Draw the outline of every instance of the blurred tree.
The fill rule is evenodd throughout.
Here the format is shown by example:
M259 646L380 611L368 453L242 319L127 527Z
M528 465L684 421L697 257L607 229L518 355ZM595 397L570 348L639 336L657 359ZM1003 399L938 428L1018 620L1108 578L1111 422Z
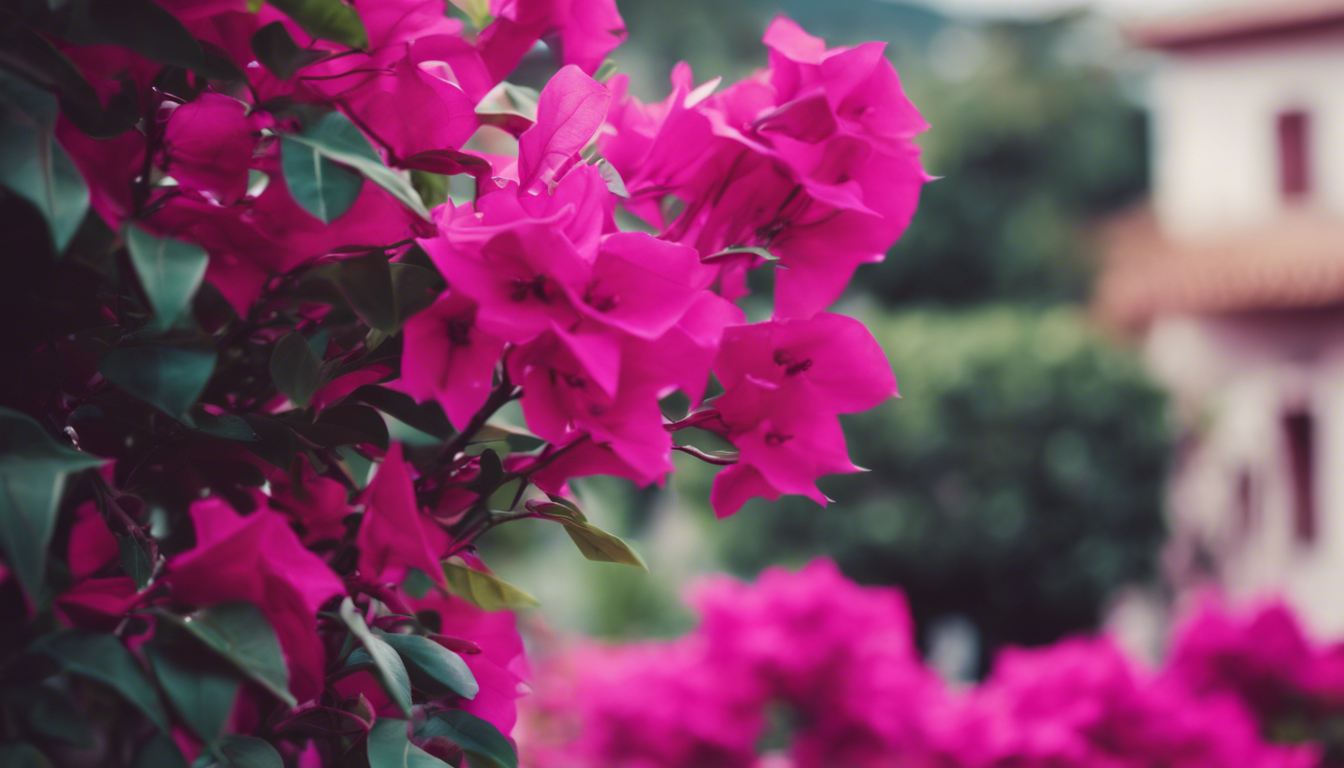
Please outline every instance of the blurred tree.
M775 504L752 502L716 532L729 566L745 574L782 560L800 561L823 553L835 557L848 575L866 583L896 583L904 588L923 632L938 617L964 615L977 626L986 652L1005 644L1038 644L1097 625L1106 597L1119 586L1151 577L1163 529L1160 510L1168 447L1164 397L1149 384L1136 362L1093 333L1073 309L1038 310L1000 306L970 310L911 311L891 319L870 321L897 374L903 398L850 418L845 426L855 461L871 473L836 477L822 488L839 502L824 513L805 500L787 498Z

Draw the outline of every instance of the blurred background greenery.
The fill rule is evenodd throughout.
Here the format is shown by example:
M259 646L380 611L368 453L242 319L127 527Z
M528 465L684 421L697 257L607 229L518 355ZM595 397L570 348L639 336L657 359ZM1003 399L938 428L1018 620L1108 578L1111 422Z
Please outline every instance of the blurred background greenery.
M806 500L754 501L730 520L716 522L706 503L713 470L683 455L668 489L637 490L618 481L592 480L578 488L590 518L629 539L649 559L650 574L578 559L557 527L534 521L501 529L483 544L488 559L502 575L541 596L548 625L610 637L674 634L690 623L676 596L686 581L707 570L726 569L747 577L775 562L796 565L820 554L835 558L847 574L863 582L900 585L908 593L924 644L949 619L974 630L974 668L1004 644L1036 644L1096 626L1118 588L1152 579L1163 530L1160 501L1169 452L1164 402L1123 343L1092 326L1085 307L1094 270L1094 232L1099 220L1141 196L1147 185L1144 113L1127 97L1118 33L1103 20L1081 12L1033 21L951 18L920 6L874 0L740 0L734 3L682 0L673 12L656 0L620 0L631 40L613 57L642 99L662 99L671 65L688 60L701 81L720 75L731 81L766 63L760 36L773 14L785 13L834 46L883 39L909 93L933 128L920 139L927 170L941 178L927 186L914 222L883 264L862 268L839 310L866 320L892 360L903 398L846 420L853 460L872 472L824 480L823 489L837 502L824 511Z

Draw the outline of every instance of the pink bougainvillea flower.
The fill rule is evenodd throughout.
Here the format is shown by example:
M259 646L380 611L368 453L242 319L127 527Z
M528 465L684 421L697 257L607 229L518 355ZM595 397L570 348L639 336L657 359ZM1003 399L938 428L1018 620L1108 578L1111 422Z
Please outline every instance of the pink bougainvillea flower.
M883 351L863 324L855 319L831 313L822 313L805 320L780 320L726 328L714 370L727 391L749 381L771 387L777 396L793 399L795 407L842 413L853 413L873 408L897 393L896 381Z
M409 568L419 569L443 587L447 587L437 554L447 546L446 533L420 514L408 466L403 458L401 445L395 442L378 468L373 479L359 499L366 509L356 540L359 551L359 568L363 579L381 583L400 583L406 576Z
M583 290L581 308L590 316L632 335L649 340L661 337L677 324L715 277L715 269L700 264L699 253L691 248L658 240L647 234L634 232L609 235L603 240L593 268L591 280Z
M138 592L134 581L129 576L114 576L103 578L89 578L82 581L58 597L54 602L55 611L68 623L81 628L111 631L124 619L126 614L137 602Z
M286 513L302 526L304 544L310 544L325 540L341 540L347 531L344 521L351 511L346 487L335 480L318 476L308 463L299 461L297 483L289 473L276 469L268 474L271 490L270 507Z
M167 172L184 188L206 193L214 200L226 205L234 203L246 193L249 182L249 171L260 125L256 119L249 120L246 105L235 99L207 91L191 102L176 107L168 118L164 131L162 151Z
M531 190L538 184L546 184L562 173L594 135L605 119L611 96L610 91L571 64L561 69L544 87L539 98L535 125L519 137L519 183L522 190Z
M480 33L479 48L495 81L503 80L512 72L522 58L540 39L545 38L564 65L574 65L589 74L595 73L608 53L626 40L627 33L614 0L490 0L490 11L495 20Z
M504 346L503 340L476 327L477 303L450 290L443 295L428 309L412 317L404 326L404 348L400 389L420 401L437 399L454 426L462 430L485 402L491 389L493 375Z
M93 502L86 502L77 509L75 520L71 530L67 559L72 578L77 582L87 578L100 570L119 556L119 545L96 506Z
M175 599L201 607L221 602L245 600L256 604L274 627L290 668L291 689L301 701L317 695L323 688L322 670L325 657L316 629L316 614L323 601L345 592L343 583L319 556L305 548L282 515L264 507L243 518L222 500L211 498L192 504L191 513L196 533L196 547L170 559L165 577Z

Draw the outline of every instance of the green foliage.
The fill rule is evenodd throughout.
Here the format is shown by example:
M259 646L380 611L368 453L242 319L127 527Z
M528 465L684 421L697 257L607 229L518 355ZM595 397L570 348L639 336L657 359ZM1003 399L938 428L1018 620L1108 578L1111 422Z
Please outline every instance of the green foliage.
M313 146L286 135L281 137L281 164L286 184L293 199L305 210L324 223L330 223L344 214L353 206L362 188L364 180L360 174L337 163L325 156Z
M260 28L253 35L250 41L250 47L260 63L282 80L288 80L301 69L324 59L331 55L327 52L300 48L289 34L282 22L273 22Z
M406 716L410 717L411 699L411 682L405 665L397 651L383 639L368 628L362 616L357 612L352 601L347 596L340 608L340 616L349 628L351 633L363 647L352 653L348 661L350 667L371 666L380 684L391 699Z
M281 757L274 747L264 740L255 737L242 735L229 735L221 739L216 749L206 751L193 763L192 768L283 768L284 764Z
M292 707L298 704L288 689L289 675L277 636L269 622L257 607L248 602L229 602L202 609L186 617L166 613L160 614L184 630L230 665Z
M67 630L40 638L32 644L29 651L51 657L66 672L84 677L106 685L143 713L162 732L167 732L169 727L167 714L155 688L137 660L114 635L76 630Z
M432 695L441 696L453 693L470 700L475 698L480 689L472 673L460 655L424 636L377 632L378 636L398 652L404 662L414 687Z
M26 415L0 408L0 544L9 564L33 601L40 604L45 602L44 587L47 553L55 526L58 506L67 475L100 465L104 461L56 443L37 422Z
M271 375L278 389L283 393L299 408L306 408L322 383L321 368L323 359L301 333L295 331L284 336L276 343L269 366Z
M146 655L161 688L175 711L193 732L208 744L219 738L232 710L241 682L236 676L213 665L203 664L181 645L174 649L155 639L146 649Z
M104 356L99 366L99 372L110 382L130 394L185 423L190 423L188 411L198 400L209 381L215 365L214 350L188 346L164 344L140 344L113 348Z
M408 734L408 725L407 721L388 718L379 718L374 724L367 737L366 745L369 768L447 768L447 764L411 743Z
M11 76L0 74L0 112L4 113L0 127L0 185L31 203L45 219L57 252L64 252L88 210L90 197L87 185L67 153L55 140L54 129L57 112L56 98Z
M177 747L171 736L164 734L159 734L150 739L141 750L133 764L134 768L188 768L185 758Z
M518 758L508 740L489 722L461 710L446 710L433 713L415 730L416 739L448 738L462 748L473 768L518 768Z
M529 502L527 508L541 517L558 521L563 525L566 532L585 558L594 561L631 565L647 571L647 566L639 555L625 541L591 524L575 504L555 496L550 502Z
M9 685L0 692L0 706L26 728L33 733L79 746L88 747L93 745L92 732L82 715L65 694L45 685L30 683Z
M847 573L861 581L900 584L907 592L920 623L943 614L964 614L979 626L989 649L1005 643L1041 643L1094 625L1106 596L1121 584L1150 577L1163 529L1160 509L1169 444L1163 399L1133 361L1096 335L1077 311L994 307L968 312L910 312L870 324L892 360L903 398L847 419L852 455L870 474L841 477L822 489L841 503L827 515L806 503L751 504L723 526L726 556L738 569L753 570L780 559L832 554Z
M541 605L539 600L526 592L492 575L469 567L450 558L442 563L443 572L452 592L458 596L485 610L516 609Z
M292 18L306 32L314 37L329 40L355 48L367 48L369 44L368 34L356 10L342 0L267 0L270 4Z
M352 168L369 180L382 187L415 213L428 221L429 215L416 191L408 181L384 164L362 133L347 117L338 112L331 112L297 134L286 135L286 141L307 147L326 159ZM286 165L285 172L288 181L289 169Z
M203 280L208 263L208 257L203 248L193 243L167 238L156 237L133 225L126 227L125 236L131 262L155 313L154 329L163 330L171 328L181 314L189 308L192 299Z

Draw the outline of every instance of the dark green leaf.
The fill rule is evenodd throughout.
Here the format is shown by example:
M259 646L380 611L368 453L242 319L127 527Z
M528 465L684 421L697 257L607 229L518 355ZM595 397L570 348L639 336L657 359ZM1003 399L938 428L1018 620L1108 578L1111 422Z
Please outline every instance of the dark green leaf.
M432 271L423 267L398 262L389 265L395 304L397 329L411 317L429 307L438 296L440 284L439 277Z
M283 759L273 746L265 740L250 736L231 734L222 738L217 745L217 754L212 754L208 749L192 764L192 768L284 768Z
M253 442L259 439L257 433L247 421L242 417L230 414L214 415L202 409L198 409L192 414L199 431L215 437L242 442Z
M184 629L249 678L261 685L291 708L298 703L288 689L288 672L278 639L270 623L255 605L245 602L229 602L215 605L185 617L164 612L159 614Z
M36 684L16 684L0 690L0 706L13 713L32 731L51 738L86 747L93 745L92 733L82 714L69 700L65 694L44 685Z
M623 540L591 524L572 504L553 501L530 501L526 506L528 510L549 519L557 520L563 524L567 533L583 555L589 560L630 565L647 570L647 566L639 555Z
M42 604L45 596L43 588L47 553L55 526L59 501L67 474L102 465L103 460L60 445L35 421L24 414L0 408L0 547L6 555L8 564L35 603Z
M69 13L63 16L67 23L54 33L77 45L111 44L125 47L153 61L184 68L213 79L232 80L242 75L231 63L206 55L201 45L175 15L151 0L71 0Z
M0 765L4 768L51 768L52 763L34 746L27 743L17 743L0 745Z
M168 717L154 687L137 660L114 635L73 629L39 638L30 647L30 651L48 656L56 660L64 671L91 679L107 685L142 712L164 733L168 730Z
M276 419L259 414L248 414L242 418L259 438L254 441L243 442L242 447L271 464L286 471L291 468L298 448L297 437L292 429Z
M142 589L148 585L152 571L152 565L146 552L133 536L119 536L118 540L120 559L124 572L135 582L137 589Z
M418 215L427 220L429 215L412 185L403 177L384 164L362 133L349 119L339 112L333 112L326 115L299 134L287 137L292 141L306 144L329 159L355 169L371 181L382 187Z
M702 259L702 263L711 264L719 263L746 256L758 256L768 262L777 262L780 258L763 247L740 246L725 249Z
M422 740L443 737L448 738L462 748L468 759L472 768L518 768L518 757L508 739L491 723L462 710L446 710L433 713L415 732L416 738Z
M209 744L219 738L231 712L242 682L235 676L210 665L195 663L178 648L165 647L158 638L145 648L146 656L162 689L176 712L192 731Z
M414 169L410 171L412 185L419 195L425 207L431 209L447 201L449 193L449 179L445 175L423 170Z
M395 332L398 326L395 297L390 266L385 255L380 252L342 260L334 273L334 281L341 293L361 320L372 328L388 333Z
M400 654L408 671L412 685L418 689L435 696L455 694L467 699L474 699L480 688L471 671L459 655L424 636L375 632Z
M418 405L411 396L377 385L365 385L352 392L351 398L368 404L406 424L437 439L445 440L452 436L455 432L439 404L433 401Z
M189 424L188 409L195 403L207 384L214 370L215 354L213 350L195 347L160 345L143 345L112 348L102 359L98 370L107 380L128 393L158 408L169 415Z
M297 141L291 136L285 134L281 139L281 164L286 184L293 199L306 211L324 223L330 223L344 214L354 205L365 180L360 174L328 158L310 144Z
M202 281L208 264L208 255L199 245L175 239L155 237L134 225L127 225L125 237L132 264L155 313L154 327L163 330L169 329L188 306Z
M484 493L494 490L504 478L504 468L499 455L494 449L488 448L479 455L479 470L477 475L471 482L468 489L478 493Z
M342 403L323 410L314 425L303 430L306 437L324 447L354 444L371 444L384 450L388 447L389 439L386 423L376 410L368 406L354 403Z
M442 568L452 593L485 610L513 609L539 606L540 602L535 597L520 589L489 574L471 568L459 562L454 557L442 563Z
M171 736L164 734L159 734L150 739L141 750L133 764L133 768L188 768L187 762Z
M447 764L411 743L408 734L408 725L406 721L388 718L379 718L374 724L367 737L367 755L370 768L448 768Z
M351 599L346 597L340 606L339 613L353 634L363 646L363 650L351 654L350 664L371 663L380 684L406 717L410 717L411 707L411 687L408 673L398 653L386 642L369 630L363 618L357 611Z
M36 207L45 219L58 253L64 252L84 218L89 206L89 192L85 181L64 149L55 141L54 126L57 110L56 98L14 77L2 76L0 80L0 108L3 112L3 120L0 124L0 184Z
M285 13L311 36L343 44L352 48L365 49L370 45L367 32L356 10L341 0L268 0L270 4Z
M322 360L303 336L297 332L291 332L277 341L270 362L270 373L278 389L290 399L296 407L306 408L322 383L320 372Z
M331 55L328 51L313 50L301 48L295 43L282 22L273 22L260 28L253 35L250 42L251 48L260 63L282 80L288 80L301 69L324 59Z

